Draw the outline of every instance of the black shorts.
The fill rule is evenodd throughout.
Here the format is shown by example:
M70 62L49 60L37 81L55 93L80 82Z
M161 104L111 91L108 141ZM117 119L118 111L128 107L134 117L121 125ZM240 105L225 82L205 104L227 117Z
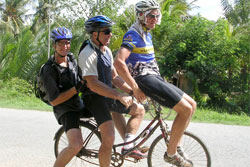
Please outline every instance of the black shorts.
M112 119L110 112L116 112L124 114L128 114L129 112L129 108L127 109L119 100L115 100L101 96L97 94L93 94L91 95L87 95L83 97L83 99L85 106L93 115L98 125L100 125L103 123Z
M64 131L66 132L71 129L75 128L79 128L80 114L79 112L68 112L64 114L59 118L59 123L63 125Z
M160 104L166 107L173 108L181 99L184 93L184 92L177 87L165 81L164 81L162 77L157 75L147 75L143 76L140 76L136 78L135 79L139 87L145 94L147 96L153 99L159 103Z

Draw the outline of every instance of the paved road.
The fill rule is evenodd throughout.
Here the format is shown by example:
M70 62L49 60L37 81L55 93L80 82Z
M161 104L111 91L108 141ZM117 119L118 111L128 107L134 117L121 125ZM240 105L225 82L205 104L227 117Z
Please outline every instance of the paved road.
M0 108L0 167L52 167L53 163L55 159L53 149L53 139L55 131L59 128L54 117L53 113L49 112L30 111L9 109ZM232 126L212 124L195 123L191 123L188 129L190 131L197 135L205 142L209 149L212 157L212 167L250 167L250 127L238 126ZM146 167L146 159L137 164L129 163L124 164L124 167ZM116 140L121 140L118 136ZM144 121L145 125L148 121Z

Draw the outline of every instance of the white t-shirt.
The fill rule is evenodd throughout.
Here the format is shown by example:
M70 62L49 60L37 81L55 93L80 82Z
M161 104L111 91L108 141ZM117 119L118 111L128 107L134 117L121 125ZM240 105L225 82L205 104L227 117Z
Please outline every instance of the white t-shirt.
M95 50L88 44L80 53L78 58L78 62L80 69L81 67L82 73L82 77L87 76L98 76L98 72L97 67L98 56ZM110 56L111 64L111 69L113 69L113 58L111 50L107 47L105 45L105 52L102 54L106 54L106 53ZM90 40L90 44L96 49L99 50L99 47L96 45Z

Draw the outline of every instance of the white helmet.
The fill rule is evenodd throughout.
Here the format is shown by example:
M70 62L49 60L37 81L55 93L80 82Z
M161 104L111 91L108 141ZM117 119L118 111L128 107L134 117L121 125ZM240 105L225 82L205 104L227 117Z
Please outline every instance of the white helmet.
M160 7L158 3L154 0L142 0L137 3L136 3L135 7L137 19L144 24L146 24L147 20L146 22L146 15L150 13L151 11L152 10L157 9L159 11L160 17L159 16L157 24L159 25L161 21L161 16Z
M143 1L139 1L137 4L136 2L135 9L137 13L140 12L138 13L142 12L145 12L149 10L155 9L159 9L160 8L158 3L154 0L141 0Z

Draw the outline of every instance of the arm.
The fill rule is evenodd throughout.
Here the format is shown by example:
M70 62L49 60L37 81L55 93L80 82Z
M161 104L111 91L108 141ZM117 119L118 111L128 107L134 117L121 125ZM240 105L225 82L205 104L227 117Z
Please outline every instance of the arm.
M144 94L139 88L136 82L132 76L131 76L126 64L126 60L129 56L131 52L127 48L121 47L116 56L116 58L114 62L114 65L118 73L132 89L135 97L139 102L143 102L145 99L146 98Z
M90 90L102 96L108 97L110 98L119 100L122 103L127 107L130 107L128 106L132 105L133 101L131 96L128 96L124 94L120 93L116 90L111 88L102 82L98 80L97 76L86 76L83 78L87 81L87 85Z
M56 79L58 76L58 72L56 71L51 67L47 65L46 65L43 70L42 78L43 80L44 88L47 95L48 93L49 99L49 101L52 106L56 106L68 100L76 94L77 94L75 87L73 87L63 92L60 92L59 87L58 89L58 84L56 80Z
M120 89L125 92L129 94L131 93L132 89L119 75L118 77L118 74L115 68L114 69L112 72L112 83L116 88Z
M76 88L74 87L73 87L68 90L59 94L59 96L57 98L50 102L51 105L54 106L58 105L66 101L72 97L76 94L77 94Z
M119 92L114 89L111 88L102 82L98 80L97 76L86 76L83 78L87 81L87 85L90 90L102 96L108 97L110 98L119 100L121 95Z

